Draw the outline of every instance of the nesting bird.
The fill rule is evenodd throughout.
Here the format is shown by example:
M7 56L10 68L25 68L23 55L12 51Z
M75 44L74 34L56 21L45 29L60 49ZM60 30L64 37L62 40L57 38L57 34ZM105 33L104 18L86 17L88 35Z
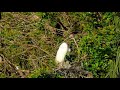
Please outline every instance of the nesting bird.
M57 52L55 60L58 66L56 70L55 68L55 72L58 73L66 78L71 78L69 77L74 78L92 78L93 77L91 73L82 69L81 62L69 63L71 62L67 61L65 63L65 59L64 59L68 51L70 51L70 50L67 43L63 42L59 47L59 48Z
M59 63L62 67L63 62L64 64L64 59L68 51L70 51L69 47L68 49L68 44L64 42L63 42L60 46L57 52L55 60L58 65Z

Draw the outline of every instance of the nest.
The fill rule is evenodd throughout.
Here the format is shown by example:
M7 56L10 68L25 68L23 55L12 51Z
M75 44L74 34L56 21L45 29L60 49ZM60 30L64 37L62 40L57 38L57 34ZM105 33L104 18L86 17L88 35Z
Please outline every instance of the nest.
M64 67L62 68L57 69L54 71L65 78L93 78L93 76L91 72L84 70L80 64L81 63L76 62L78 63L74 63L71 65L69 65L69 69L66 65L67 68ZM68 64L69 63L65 64L68 65Z

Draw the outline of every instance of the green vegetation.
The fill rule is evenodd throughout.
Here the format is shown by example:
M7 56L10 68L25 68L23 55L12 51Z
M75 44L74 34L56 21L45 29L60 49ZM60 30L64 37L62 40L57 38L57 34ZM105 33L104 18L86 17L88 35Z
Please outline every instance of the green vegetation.
M2 57L2 62L0 59L0 77L3 78L17 78L21 77L32 78L63 78L65 77L54 71L56 67L55 61L54 63L56 53L60 44L64 41L68 43L71 49L71 52L66 56L66 60L68 60L73 63L76 62L82 62L82 67L83 69L92 73L94 78L116 78L120 76L120 20L120 13L118 12L2 12L2 18L0 21L0 57ZM74 40L69 37L73 35ZM20 67L17 71L16 66Z

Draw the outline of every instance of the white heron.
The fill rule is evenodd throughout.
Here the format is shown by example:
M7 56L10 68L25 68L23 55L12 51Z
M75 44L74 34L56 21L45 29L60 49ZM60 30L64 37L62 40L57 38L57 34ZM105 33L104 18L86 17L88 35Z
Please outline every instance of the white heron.
M59 48L57 52L56 57L55 59L56 63L60 65L60 67L63 66L64 60L65 57L68 51L70 51L70 48L69 48L67 43L63 42L59 47Z

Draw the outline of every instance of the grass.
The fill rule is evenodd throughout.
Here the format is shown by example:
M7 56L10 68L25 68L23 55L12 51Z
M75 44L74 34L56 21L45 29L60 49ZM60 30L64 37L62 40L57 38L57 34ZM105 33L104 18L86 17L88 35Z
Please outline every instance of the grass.
M0 63L0 77L3 78L17 78L21 77L32 78L64 78L64 76L62 76L58 73L54 72L56 65L54 61L57 50L60 44L64 41L68 43L71 49L71 52L66 56L66 60L68 60L73 63L76 62L82 62L82 65L83 69L87 71L92 72L94 78L107 78L105 77L113 78L117 78L119 74L119 55L120 57L119 52L120 34L119 25L120 27L119 20L119 12L63 12L2 12L1 14L2 18L0 21L0 56L2 57L2 61ZM73 34L72 39L69 37ZM19 69L17 70L16 68L18 65Z
M120 73L119 75L120 69L120 46L117 51L116 61L115 59L115 61L111 61L111 65L109 73L105 76L107 77L114 78L120 77Z

